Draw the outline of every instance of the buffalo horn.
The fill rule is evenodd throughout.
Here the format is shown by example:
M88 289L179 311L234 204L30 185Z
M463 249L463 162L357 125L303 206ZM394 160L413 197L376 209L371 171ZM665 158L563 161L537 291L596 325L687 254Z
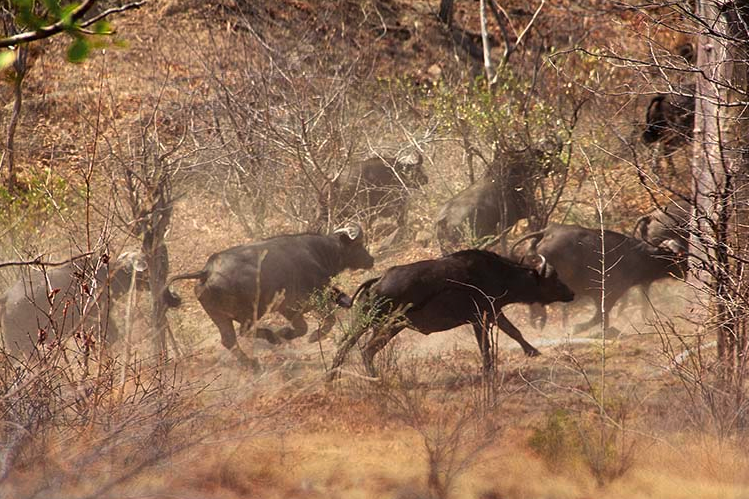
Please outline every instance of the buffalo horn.
M360 225L356 223L351 222L346 226L338 229L334 231L334 234L339 234L343 233L347 235L353 242L362 236L362 230Z
M143 272L147 270L148 266L143 254L139 251L127 251L120 255L117 261L126 266L130 266L137 272Z
M545 275L546 267L546 259L543 255L539 254L538 256L540 260L536 268L537 271L540 276L544 276Z
M669 239L662 242L659 246L660 247L678 255L685 253L685 247L677 241L673 239Z

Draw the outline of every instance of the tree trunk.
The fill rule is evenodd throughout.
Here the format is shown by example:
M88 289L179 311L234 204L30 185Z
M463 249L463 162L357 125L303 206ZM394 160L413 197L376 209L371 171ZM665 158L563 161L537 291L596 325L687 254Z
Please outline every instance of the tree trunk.
M486 0L480 0L479 4L480 12L481 35L483 52L483 58L486 77L489 84L494 84L496 74L491 60L489 35L488 33L486 9Z
M701 36L698 42L697 65L704 76L697 79L696 93L693 168L696 215L693 229L692 252L695 256L693 283L709 297L711 319L708 323L716 330L719 356L723 367L723 379L730 387L738 388L743 378L746 343L744 310L747 297L743 295L746 288L742 259L746 259L749 240L746 228L749 223L749 209L745 207L749 199L749 165L745 151L749 130L746 125L747 111L738 102L746 102L747 72L746 27L747 0L732 2L721 7L714 2L703 0L698 5L700 18L717 32L718 36L708 33Z
M13 64L15 74L13 78L14 98L14 103L7 133L6 144L6 149L8 169L7 186L8 193L12 195L17 182L16 178L15 161L15 133L20 117L22 106L22 100L23 96L22 87L24 79L27 73L28 46L22 46L17 49L17 57Z

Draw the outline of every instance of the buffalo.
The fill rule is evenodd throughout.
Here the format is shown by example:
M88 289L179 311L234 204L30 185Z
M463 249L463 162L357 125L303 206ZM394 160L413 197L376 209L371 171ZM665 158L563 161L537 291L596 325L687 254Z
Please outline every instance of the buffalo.
M502 312L501 308L510 303L537 303L546 304L558 301L571 301L575 295L559 278L551 265L541 258L535 268L519 264L489 251L471 249L462 251L434 260L427 260L389 268L381 277L367 281L360 286L348 302L353 302L360 294L366 298L365 304L371 309L375 331L363 349L364 364L370 373L374 373L373 358L384 346L404 328L409 327L426 335L468 324L472 325L482 356L484 369L491 368L492 360L487 331L491 325L496 325L509 336L521 345L526 355L535 357L540 352L527 342L519 331ZM347 352L364 332L352 335L340 348L332 367L339 367Z
M672 248L678 253L686 255L689 249L689 231L693 205L688 199L678 199L654 210L648 214L641 217L636 221L632 235L636 238L648 242L654 246L659 246L668 241ZM640 286L644 299L648 296L652 282L648 282ZM640 304L640 308L647 309L647 301L643 299Z
M474 244L488 238L494 239L499 233L502 246L504 247L505 231L523 219L537 220L541 206L535 197L536 186L540 178L550 173L560 166L555 154L559 151L546 152L539 149L528 148L527 150L509 152L501 155L484 176L462 191L457 194L442 206L435 220L435 231L443 256L458 249L467 238L473 239Z
M147 280L143 274L147 266L142 255L136 252L126 252L110 264L107 255L99 259L87 257L75 260L51 270L30 266L24 269L22 278L15 282L0 298L0 326L6 351L15 356L28 355L43 346L64 345L69 338L74 337L84 346L90 346L93 341L100 339L113 342L119 338L115 323L111 320L110 300L118 298L129 288L134 276L136 285L141 289L147 286Z
M427 184L429 180L423 168L423 157L417 153L417 160L413 163L386 157L376 157L353 163L344 169L337 178L324 189L320 203L321 211L318 218L324 223L330 217L333 222L340 222L346 220L361 220L368 224L378 217L395 217L399 227L405 226L407 219L408 198L411 190L419 188Z
M169 286L176 281L186 279L198 279L194 291L199 302L219 330L222 344L234 354L242 365L257 367L256 361L250 359L238 346L233 321L240 323L240 334L245 334L253 330L254 323L273 307L292 324L276 334L288 340L304 335L309 329L303 315L310 306L310 297L328 285L332 277L346 269L367 269L373 266L374 260L363 244L364 236L360 226L352 224L329 235L311 234L285 235L231 248L211 255L201 271L172 276L167 282L164 291L164 300L169 307L177 307L181 301L179 296L169 290ZM256 335L274 343L279 341L275 333L265 328L256 328ZM324 335L333 327L334 316L320 326L319 335Z
M673 173L674 170L672 156L679 148L692 140L695 115L695 108L694 87L692 86L687 88L688 95L678 94L659 94L651 99L646 114L646 128L642 135L642 140L647 144L659 143L661 148L657 155L666 159Z
M693 205L688 199L678 199L654 210L648 214L641 217L636 221L633 231L633 237L649 242L653 245L657 246L668 240L672 240L678 245L680 252L687 252L689 243L689 228Z
M502 187L502 182L491 175L487 175L457 194L441 207L435 222L436 234L442 253L446 254L459 247L460 243L468 237L477 241L485 237L493 236L516 223L529 215L527 205L522 195L510 195L509 198L502 194L507 190Z
M601 299L601 259L603 250L605 274L604 282L606 299L603 313L600 307L596 307L596 313L590 320L575 326L574 332L578 333L586 330L603 320L604 330L608 332L610 311L620 298L633 286L646 286L657 280L670 277L684 278L686 274L686 260L681 253L681 246L671 238L657 246L611 230L605 230L602 243L600 230L586 228L575 225L551 224L544 229L524 236L513 245L512 252L524 241L531 241L530 247L523 258L543 255L557 270L560 277L574 292L577 298ZM532 308L532 315L544 326L546 318L544 309Z

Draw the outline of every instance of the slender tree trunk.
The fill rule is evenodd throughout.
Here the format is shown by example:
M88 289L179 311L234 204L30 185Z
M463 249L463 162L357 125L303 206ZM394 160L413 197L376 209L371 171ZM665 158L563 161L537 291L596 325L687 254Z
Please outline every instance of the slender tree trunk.
M746 286L742 261L748 255L749 235L746 228L749 223L749 193L749 165L745 150L749 141L746 106L734 105L747 100L747 45L747 26L742 16L749 2L742 0L721 6L712 1L702 0L698 4L700 18L720 35L703 34L698 41L697 65L704 76L698 78L696 88L693 171L696 212L693 230L692 253L696 255L694 282L710 298L710 321L717 334L718 354L723 366L723 379L731 389L739 387L743 378L746 345L745 320ZM706 267L701 267L700 260L706 263Z
M13 80L14 96L14 103L7 133L6 146L6 155L8 167L7 186L8 191L12 196L17 182L16 178L15 161L15 135L21 112L23 96L22 87L24 79L27 73L28 46L22 46L17 49L17 57L13 64L13 68L15 73Z
M486 0L480 0L480 15L481 33L483 53L483 57L485 72L487 80L490 84L493 84L495 80L495 71L491 60L490 49L490 45L487 25L486 4Z
M730 85L727 94L727 102L732 105L727 109L726 129L723 140L732 179L732 189L730 193L730 218L726 217L729 231L729 246L734 254L740 257L732 262L732 277L736 280L738 289L742 295L731 309L733 328L724 341L723 359L729 365L732 385L737 388L743 387L747 356L747 344L746 329L747 325L746 302L749 297L745 291L749 285L749 279L746 275L746 266L743 262L749 255L749 154L746 149L749 145L749 112L746 107L748 96L747 74L749 64L749 0L737 0L724 6L723 19L725 23L725 31L732 41L727 44L724 75ZM736 390L737 404L741 403L742 390Z

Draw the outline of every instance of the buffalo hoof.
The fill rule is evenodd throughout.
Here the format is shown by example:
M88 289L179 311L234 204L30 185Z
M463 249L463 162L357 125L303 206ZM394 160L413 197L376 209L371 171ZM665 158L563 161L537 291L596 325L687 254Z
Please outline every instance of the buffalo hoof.
M323 334L322 335L320 329L316 330L308 336L308 343L315 343L324 339L327 335L327 333Z
M242 368L250 368L254 374L259 374L262 370L260 364L256 358L249 358L239 347L232 349L232 352L235 356L238 362Z
M531 357L536 357L542 355L540 351L533 347L531 347L523 350L526 356Z
M292 327L288 326L283 326L275 332L275 336L282 338L287 341L290 341L296 338L305 334L305 332L300 332Z
M272 344L277 345L282 343L282 340L278 338L278 337L272 330L265 328L258 328L256 332L256 337L263 339Z

